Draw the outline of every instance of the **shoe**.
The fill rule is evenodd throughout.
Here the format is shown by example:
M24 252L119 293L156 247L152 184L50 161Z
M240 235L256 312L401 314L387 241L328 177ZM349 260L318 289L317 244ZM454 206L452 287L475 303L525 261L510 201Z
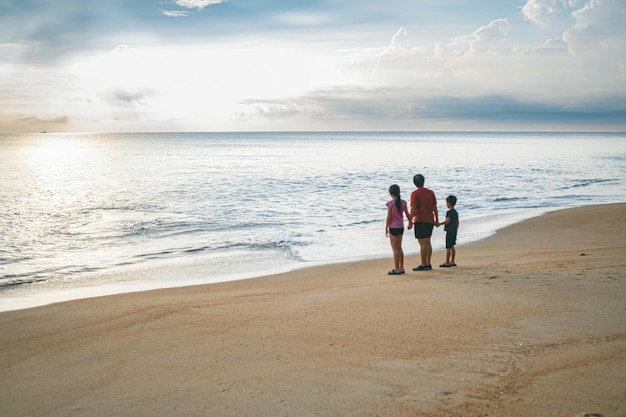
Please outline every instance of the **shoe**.
M440 265L439 266L439 267L444 268L452 267L454 265L445 263Z
M427 270L432 270L432 265L430 264L427 265Z
M387 275L400 275L405 273L404 271L400 272L395 271L395 269L393 269L389 271Z
M428 265L420 265L418 266L413 268L413 271L423 271L428 270L433 268Z

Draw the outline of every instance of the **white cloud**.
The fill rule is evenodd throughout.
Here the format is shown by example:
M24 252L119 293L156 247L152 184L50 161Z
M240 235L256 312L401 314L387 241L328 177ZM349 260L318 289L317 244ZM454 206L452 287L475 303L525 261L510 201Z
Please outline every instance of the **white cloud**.
M525 18L538 25L547 27L550 23L551 19L554 15L558 14L561 8L567 4L566 0L528 0L526 4L522 8L522 13Z
M440 43L436 43L435 52L438 56L463 56L467 54L481 53L492 54L496 54L506 47L504 43L507 32L513 27L507 19L497 19L492 21L487 25L480 27L472 33L453 38L446 44Z
M403 52L409 49L408 44L408 30L404 27L400 27L400 29L393 35L389 49L391 53L399 52Z
M114 49L112 53L115 54L120 54L129 52L130 49L128 45L122 44L120 44Z
M507 19L497 19L492 21L487 25L480 28L473 33L475 38L471 43L471 51L474 52L481 51L487 53L496 53L502 50L503 47L508 49L508 46L504 45L508 31L512 28L512 26Z
M519 52L523 54L533 54L549 56L565 56L569 54L568 46L566 42L559 38L550 38L552 39L547 39L544 43L536 47L528 49L516 48L514 52Z
M574 25L563 33L563 39L568 43L571 54L577 54L584 50L589 52L605 50L623 54L626 50L626 31L624 27L626 20L626 3L621 0L591 0L580 9L573 12L576 21Z
M196 8L201 10L205 7L219 4L227 2L229 0L176 0L175 3L179 6L187 8Z
M144 99L144 94L140 91L131 91L123 89L118 89L108 93L108 97L112 102L117 103L122 103L127 105L140 104Z
M395 91L397 102L409 109L421 108L419 97L429 100L442 95L462 99L486 97L503 97L502 102L521 103L533 101L556 108L604 94L622 94L626 92L624 54L613 51L602 51L600 47L576 57L569 53L568 44L560 37L548 37L541 43L525 42L525 38L515 37L516 33L508 20L503 18L494 20L470 33L455 37L444 43L435 42L433 47L427 48L410 45L408 28L402 27L394 33L389 47L380 50L376 60L365 57L351 67L371 73L365 85L376 87L380 91ZM614 41L614 45L621 44L622 52L626 41L620 42ZM589 41L587 32L578 34ZM513 106L522 112L525 106ZM352 102L343 95L342 102ZM549 35L555 31L540 31ZM597 17L596 22L607 21Z
M177 11L163 10L162 9L161 14L168 17L185 17L189 16L189 12L185 11Z
M51 118L46 119L35 116L27 116L14 120L18 123L21 124L38 126L61 125L66 125L68 122L68 116L62 116Z

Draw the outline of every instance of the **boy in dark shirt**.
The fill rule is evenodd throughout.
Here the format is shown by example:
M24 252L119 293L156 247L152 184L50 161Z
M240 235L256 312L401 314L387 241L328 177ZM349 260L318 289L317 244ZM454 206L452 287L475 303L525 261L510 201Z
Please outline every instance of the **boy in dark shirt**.
M440 267L456 267L455 258L456 252L455 247L458 228L460 224L458 214L454 207L455 207L457 200L455 196L451 195L446 198L446 202L448 209L444 223L443 221L436 226L445 225L444 229L446 232L446 259L445 263L440 265Z

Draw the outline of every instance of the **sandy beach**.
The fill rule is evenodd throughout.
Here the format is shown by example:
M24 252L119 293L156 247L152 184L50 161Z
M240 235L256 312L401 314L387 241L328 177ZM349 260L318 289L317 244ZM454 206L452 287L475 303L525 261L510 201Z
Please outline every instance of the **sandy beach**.
M504 229L488 239L457 247L457 267L387 277L391 259L329 265L244 281L127 294L74 301L25 310L0 313L0 416L491 416L626 416L626 203L554 211ZM408 234L404 242L407 268L418 264L417 244ZM434 253L435 265L444 262L444 252Z

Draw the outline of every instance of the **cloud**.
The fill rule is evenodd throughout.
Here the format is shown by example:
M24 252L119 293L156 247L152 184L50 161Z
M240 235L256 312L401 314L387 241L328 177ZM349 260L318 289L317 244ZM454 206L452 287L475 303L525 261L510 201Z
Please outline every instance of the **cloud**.
M390 53L399 52L403 52L409 49L408 44L408 30L404 27L400 27L398 31L393 35L389 48Z
M522 8L522 13L525 19L543 27L548 27L563 31L563 40L568 43L571 53L575 54L579 50L586 47L595 48L609 47L619 44L623 46L626 41L624 26L626 19L626 3L622 0L528 0Z
M126 107L145 104L145 97L144 92L137 90L133 91L126 89L119 88L121 89L116 89L106 92L102 95L104 99L112 105Z
M489 24L478 28L473 33L450 39L449 43L436 43L435 52L438 56L463 56L469 54L480 53L495 54L505 48L511 49L504 42L507 32L513 27L506 18L500 18L490 22Z
M129 45L121 44L117 46L116 47L112 52L114 54L122 54L127 53L131 50L130 49Z
M551 120L559 126L606 126L610 129L623 129L626 118L626 64L625 55L601 52L599 56L590 55L593 59L572 56L564 39L552 36L537 44L518 44L523 38L509 38L515 30L507 18L494 19L470 33L453 38L445 43L435 43L430 48L411 44L408 29L403 26L393 33L388 48L361 53L349 67L353 74L354 84L313 90L298 96L249 99L241 102L248 108L238 114L237 120L285 123L289 120L305 125L353 127L360 121L363 128L419 128L448 121L466 126L471 123L496 126L513 125L520 129L534 129L540 125L547 129ZM592 0L577 19L581 22L594 18L595 22L606 21L607 15L591 13L601 0ZM604 7L618 4L614 1L604 0ZM608 33L624 34L614 26L615 30ZM584 40L589 33L578 33ZM623 48L626 42L614 42ZM605 66L611 60L616 61L610 66ZM580 29L589 30L589 24Z
M182 7L189 8L196 8L201 11L204 7L225 3L229 0L175 0L175 4Z
M626 32L624 28L624 22L626 22L626 3L621 0L591 0L581 8L571 13L575 19L575 24L564 32L563 39L568 43L571 54L576 54L584 50L590 51L597 50L611 50L623 54L626 49Z
M431 48L413 46L408 43L408 30L403 27L393 35L390 47L382 50L375 64L369 64L366 58L351 67L364 74L370 67L371 74L368 85L399 87L427 93L438 91L441 95L461 90L467 95L506 95L520 99L532 98L556 102L582 96L616 92L626 94L626 33L616 22L626 20L620 13L617 1L605 0L592 0L584 9L584 16L578 17L582 24L568 37L547 37L541 44L523 43L525 38L516 37L516 30L507 19L496 19L470 33L453 38L443 43L435 42ZM590 13L600 7L610 8L603 13ZM618 15L612 24L608 16Z
M544 43L536 47L528 49L516 48L515 51L519 51L523 54L529 54L549 56L567 56L569 53L568 46L566 42L559 38L550 38L552 39L547 39Z
M524 18L540 26L546 27L550 25L551 19L555 16L564 13L563 10L567 8L569 2L565 0L528 0L526 4L522 8L522 13Z
M127 103L140 102L144 99L143 93L136 91L137 92L132 92L125 90L118 90L113 93L116 100L122 101Z
M422 129L426 126L469 126L480 124L496 129L506 126L531 130L553 125L581 127L586 125L599 126L622 126L626 116L626 105L622 97L617 96L573 102L566 105L519 99L504 95L490 95L467 97L447 95L429 96L414 92L399 90L354 88L356 89L320 90L307 95L285 99L261 100L249 100L244 103L251 107L250 112L238 114L238 120L247 122L264 120L272 124L296 120L309 126L342 125L372 124L368 128L377 129L394 128Z
M29 116L13 116L0 113L0 130L11 132L22 132L45 131L65 130L69 123L70 120L68 116L49 117Z
M33 125L42 125L42 124L46 125L50 124L57 125L63 125L68 123L68 116L62 116L54 118L43 119L36 116L28 116L16 119L16 122L20 124Z
M163 10L162 9L161 14L168 17L187 17L189 16L189 12L185 11L177 11Z
M504 18L498 18L500 19L493 20L487 25L481 27L474 31L473 34L476 42L484 42L492 40L500 40L512 27L508 20Z

